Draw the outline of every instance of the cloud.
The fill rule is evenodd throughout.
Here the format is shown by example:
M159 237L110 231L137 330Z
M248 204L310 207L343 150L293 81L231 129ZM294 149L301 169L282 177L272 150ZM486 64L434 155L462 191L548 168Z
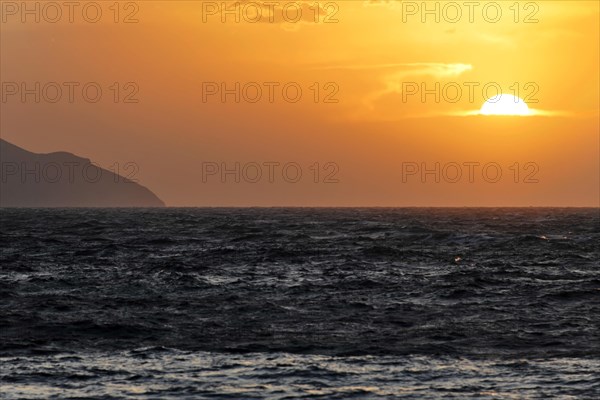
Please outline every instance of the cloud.
M540 109L530 108L528 114L524 115L518 115L521 117L569 117L574 116L574 113L568 111L552 110L544 110ZM469 116L480 116L482 115L479 109L474 110L470 110L450 111L441 115L452 116L466 117ZM513 117L516 115L508 115Z
M372 109L375 102L386 95L402 93L402 84L407 77L428 76L438 79L443 79L458 76L473 69L472 65L459 63L405 63L401 64L382 64L372 67L372 69L393 69L394 71L383 74L381 78L382 84L382 88L367 95L363 103L368 107ZM367 69L366 66L349 66L348 69Z
M258 23L281 24L282 28L287 31L297 31L301 24L314 24L326 22L336 22L337 4L333 2L324 4L306 0L286 1L288 2L245 0L236 2L232 6L243 18L249 22Z
M335 65L316 67L313 69L326 70L379 70L390 69L403 70L401 71L396 71L396 73L403 73L407 75L421 75L444 76L455 76L472 69L472 65L466 64L428 63L388 63L386 64L375 64Z
M363 6L366 7L373 7L382 6L390 8L396 8L397 6L400 2L397 0L363 0Z

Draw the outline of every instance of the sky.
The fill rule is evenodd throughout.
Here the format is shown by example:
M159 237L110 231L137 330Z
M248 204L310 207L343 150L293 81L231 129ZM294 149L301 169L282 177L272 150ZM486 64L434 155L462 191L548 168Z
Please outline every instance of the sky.
M129 2L39 2L0 2L0 78L1 84L0 137L33 152L66 151L89 158L102 167L114 169L148 187L170 206L600 206L600 57L599 2L591 1L414 2L410 1L155 1ZM487 101L493 114L515 114L526 103L526 115L480 115L480 109ZM504 101L496 105L499 94L518 96L514 107Z

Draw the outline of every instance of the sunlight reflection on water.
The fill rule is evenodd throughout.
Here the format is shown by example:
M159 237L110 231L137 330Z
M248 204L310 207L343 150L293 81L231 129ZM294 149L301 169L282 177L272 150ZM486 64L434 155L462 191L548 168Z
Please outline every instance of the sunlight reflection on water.
M238 355L222 353L194 352L150 348L118 353L92 353L76 356L66 355L2 358L2 394L6 399L65 397L88 398L108 397L129 398L209 397L232 398L373 398L398 396L420 398L425 394L430 398L474 396L478 398L531 398L575 396L599 394L600 386L594 371L600 370L600 360L570 358L543 360L510 360L498 359L472 360L460 358L419 356L404 357L392 356L331 357L318 355L298 355L283 353L257 353Z

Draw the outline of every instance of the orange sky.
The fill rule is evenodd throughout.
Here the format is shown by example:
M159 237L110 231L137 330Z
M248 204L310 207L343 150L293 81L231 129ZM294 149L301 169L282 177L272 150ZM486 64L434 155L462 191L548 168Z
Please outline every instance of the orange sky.
M2 97L0 131L2 138L35 152L67 151L90 158L104 167L133 161L140 167L136 178L172 206L600 206L599 75L599 3L595 1L522 1L479 2L472 12L459 0L461 19L448 2L427 2L432 9L437 5L441 15L422 14L421 2L377 1L320 2L320 16L315 23L313 1L301 3L302 19L292 22L298 7L285 1L271 9L263 4L260 22L251 24L258 2L242 2L239 23L229 14L224 24L210 1L157 1L121 2L117 24L111 2L101 2L102 15L97 23L89 23L77 7L70 24L65 7L60 21L51 23L55 10L41 8L39 24L21 10L21 2L3 2L0 28ZM68 101L66 88L59 102L33 101L33 96L7 95L7 83L38 83L97 82L104 92L98 103L86 102L78 88L72 103ZM486 100L480 89L485 85L513 95L515 88L541 116L472 116ZM230 87L257 81L264 94L255 104L229 95L224 104L218 94L202 99L206 82L226 83ZM236 162L253 177L252 162L262 165L263 178L257 183L233 181L233 176L203 176L203 166L225 163L233 169ZM462 96L449 91L437 101L434 95L407 95L407 85L434 89L462 87ZM285 101L280 88L292 81L303 90L302 98L296 103ZM282 178L281 166L296 162L303 174L296 184ZM137 103L123 103L129 81L138 86ZM414 166L434 169L437 163L441 175L407 175ZM119 102L113 102L112 83L120 82ZM277 162L272 183L268 178L268 162ZM274 102L269 102L267 82L274 82ZM122 23L131 12L138 23ZM319 103L314 103L315 81L319 87ZM463 177L452 183L458 164ZM474 98L469 100L468 85L475 85ZM503 176L493 183L496 168L500 168ZM330 172L335 183L322 182ZM332 92L333 103L322 102ZM502 14L495 23L497 4ZM315 162L321 172L315 177ZM469 164L475 174L469 179Z

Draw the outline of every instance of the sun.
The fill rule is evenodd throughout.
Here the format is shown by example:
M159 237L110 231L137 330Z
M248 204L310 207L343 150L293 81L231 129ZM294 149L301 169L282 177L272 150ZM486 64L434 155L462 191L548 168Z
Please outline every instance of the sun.
M518 97L508 94L500 94L491 98L484 103L479 112L480 115L506 115L525 116L532 115L532 112L524 101Z

